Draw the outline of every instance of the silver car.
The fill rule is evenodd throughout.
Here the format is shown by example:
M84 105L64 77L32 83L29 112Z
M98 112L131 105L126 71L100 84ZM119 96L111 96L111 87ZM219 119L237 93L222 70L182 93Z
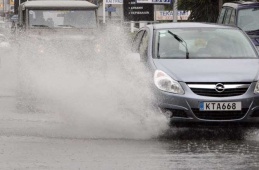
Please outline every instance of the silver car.
M138 53L140 58L148 67L151 71L154 80L153 86L159 108L168 116L173 124L178 125L214 125L218 124L223 125L227 124L254 125L259 125L259 60L256 48L247 35L239 28L221 25L197 23L169 23L165 24L159 24L149 25L139 30L133 42L133 49Z

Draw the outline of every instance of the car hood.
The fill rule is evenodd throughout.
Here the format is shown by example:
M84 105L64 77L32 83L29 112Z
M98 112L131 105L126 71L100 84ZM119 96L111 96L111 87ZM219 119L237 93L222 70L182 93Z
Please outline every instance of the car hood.
M250 82L258 80L259 66L259 59L154 59L154 63L157 69L161 70L165 72L174 79L178 81L187 82Z

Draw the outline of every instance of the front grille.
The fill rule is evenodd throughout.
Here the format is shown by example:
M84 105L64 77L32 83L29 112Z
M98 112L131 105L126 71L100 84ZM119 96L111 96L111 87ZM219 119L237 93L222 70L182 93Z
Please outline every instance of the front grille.
M193 88L191 89L195 94L203 96L218 97L227 97L236 96L243 95L247 90L247 88L237 89L228 89L221 93L218 92L214 89L197 89Z
M229 120L240 119L245 116L248 110L247 108L243 109L241 110L243 111L200 111L199 109L193 108L192 110L196 117L200 119L211 120Z
M216 83L212 83L214 84L196 84L193 86L192 84L188 84L188 85L192 91L194 93L201 96L216 97L228 97L237 96L245 94L248 89L250 85L251 84L235 84L234 86L230 84L224 84L227 88L222 92L220 92L216 91ZM237 88L234 87L236 86Z

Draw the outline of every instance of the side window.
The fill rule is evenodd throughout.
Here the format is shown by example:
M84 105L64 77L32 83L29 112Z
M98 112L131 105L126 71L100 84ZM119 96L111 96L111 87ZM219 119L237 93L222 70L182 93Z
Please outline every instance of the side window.
M224 23L225 24L229 24L230 19L231 15L231 14L233 10L232 8L228 8L228 9L225 16Z
M146 61L147 60L148 50L148 44L149 40L148 42L149 38L148 33L146 30L145 32L142 39L140 44L139 51L141 58L142 61Z
M230 20L229 24L234 25L235 25L236 12L237 11L233 9L230 19Z
M142 39L143 35L145 31L142 30L138 32L135 37L132 44L132 49L130 49L134 52L139 52L139 49L140 43Z
M225 17L226 8L222 8L221 12L218 19L218 23L221 24L223 23L224 15Z

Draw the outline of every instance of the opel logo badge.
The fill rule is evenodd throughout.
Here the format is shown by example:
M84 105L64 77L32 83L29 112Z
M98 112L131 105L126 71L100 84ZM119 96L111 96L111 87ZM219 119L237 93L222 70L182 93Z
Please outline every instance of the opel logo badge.
M216 83L215 90L219 93L220 93L224 92L225 88L223 84L222 83L218 83L217 85Z

